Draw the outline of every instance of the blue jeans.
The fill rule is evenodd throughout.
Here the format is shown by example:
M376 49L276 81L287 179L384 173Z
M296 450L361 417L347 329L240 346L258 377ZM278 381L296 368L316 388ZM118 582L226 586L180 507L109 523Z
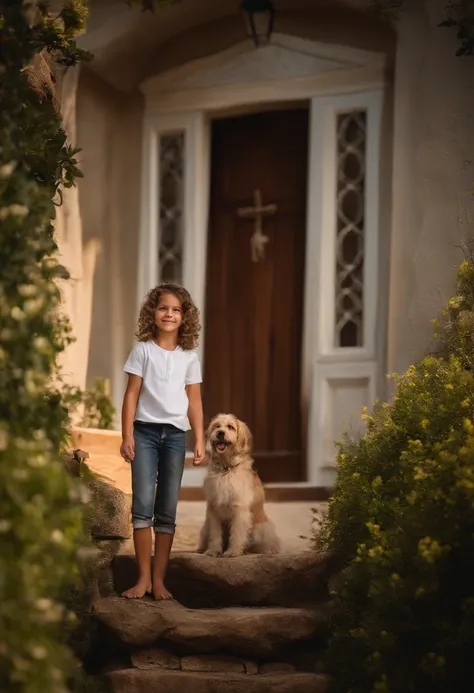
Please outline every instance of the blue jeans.
M184 467L186 448L186 439L185 432L169 424L155 424L135 421L134 428L135 458L132 462L132 524L135 529L154 527L154 531L158 533L174 534L176 525L176 511Z

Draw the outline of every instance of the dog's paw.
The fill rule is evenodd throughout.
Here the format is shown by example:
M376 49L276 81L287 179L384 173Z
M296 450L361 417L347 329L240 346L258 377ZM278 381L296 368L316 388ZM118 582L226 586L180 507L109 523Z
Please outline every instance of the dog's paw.
M235 550L227 549L222 555L222 557L231 558L242 556L244 554L244 550Z
M222 551L218 550L212 550L210 549L206 551L205 550L204 555L212 557L217 557L221 555L222 555Z

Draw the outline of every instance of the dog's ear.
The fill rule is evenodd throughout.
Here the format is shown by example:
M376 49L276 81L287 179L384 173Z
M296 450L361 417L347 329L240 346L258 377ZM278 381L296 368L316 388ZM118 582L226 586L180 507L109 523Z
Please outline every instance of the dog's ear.
M210 437L212 427L214 422L214 418L212 419L211 419L208 425L206 430L205 435L207 439Z
M205 433L205 442L206 452L209 457L212 453L212 448L210 440L210 436L213 424L215 420L215 416L209 423Z
M241 454L243 453L248 454L252 451L253 438L249 428L244 422L238 420L238 434L236 444L237 453Z

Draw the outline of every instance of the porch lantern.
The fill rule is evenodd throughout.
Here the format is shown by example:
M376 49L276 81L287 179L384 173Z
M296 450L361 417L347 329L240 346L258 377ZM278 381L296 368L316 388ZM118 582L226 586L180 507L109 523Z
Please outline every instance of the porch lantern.
M256 48L269 44L274 25L276 11L272 0L242 0L241 5L241 10L243 14L246 27L247 35L253 40Z

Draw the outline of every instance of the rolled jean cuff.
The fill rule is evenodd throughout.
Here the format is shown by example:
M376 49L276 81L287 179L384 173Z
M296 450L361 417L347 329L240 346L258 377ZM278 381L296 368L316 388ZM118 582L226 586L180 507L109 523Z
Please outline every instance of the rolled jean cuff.
M156 533L174 535L175 533L175 526L171 526L169 525L165 526L161 525L157 525L155 526L154 527L154 532Z
M153 525L153 521L151 518L147 519L139 518L133 518L132 516L132 525L134 529L142 529L151 528Z

